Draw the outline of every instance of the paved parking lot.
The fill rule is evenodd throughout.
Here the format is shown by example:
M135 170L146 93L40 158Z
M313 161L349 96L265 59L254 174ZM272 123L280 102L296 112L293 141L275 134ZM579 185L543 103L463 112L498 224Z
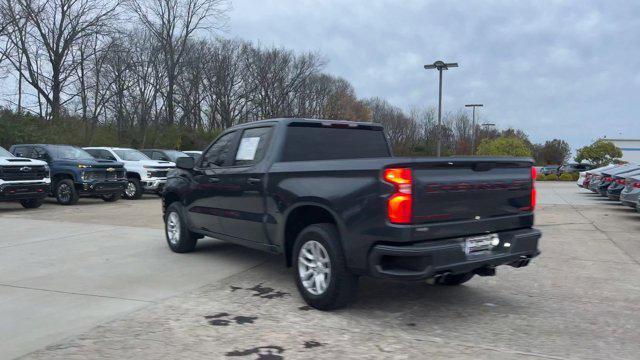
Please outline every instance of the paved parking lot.
M298 296L292 281L292 272L283 267L280 258L209 239L200 243L195 253L180 255L171 253L164 244L159 199L150 196L138 201L122 201L110 204L84 198L77 206L61 207L51 203L31 212L3 203L0 209L0 358L59 359L112 358L294 359L303 358L474 358L506 359L519 358L638 358L640 343L640 214L586 192L579 192L574 183L538 183L540 207L536 221L543 234L540 257L524 269L500 268L496 277L477 278L460 287L441 287L420 283L400 283L368 279L362 280L359 300L348 309L327 313L308 309Z

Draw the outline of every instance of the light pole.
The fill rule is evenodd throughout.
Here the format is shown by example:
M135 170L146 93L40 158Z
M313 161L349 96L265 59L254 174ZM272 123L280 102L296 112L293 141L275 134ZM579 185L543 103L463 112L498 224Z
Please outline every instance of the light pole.
M476 130L475 125L475 115L476 107L483 107L483 104L466 104L465 107L471 107L472 109L472 130L471 151L471 155L474 155L475 151Z
M454 67L458 67L458 63L446 63L442 61L437 61L432 64L428 65L424 65L424 69L437 69L439 72L439 93L438 116L437 144L437 156L440 157L441 155L441 124L442 102L442 71Z

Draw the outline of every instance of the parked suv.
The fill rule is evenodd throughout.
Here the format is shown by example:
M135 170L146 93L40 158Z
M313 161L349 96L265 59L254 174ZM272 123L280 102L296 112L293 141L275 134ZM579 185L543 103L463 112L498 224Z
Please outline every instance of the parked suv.
M136 149L124 148L100 147L89 147L84 149L94 157L100 159L112 160L122 162L126 170L127 184L123 196L128 199L138 199L146 192L160 194L166 181L168 171L175 167L174 163L166 161L151 160L148 156Z
M109 160L98 160L82 149L78 147L67 145L37 144L21 144L12 146L9 150L16 156L45 161L50 167L52 183L52 194L61 205L69 205L77 203L79 196L88 196L99 197L108 202L118 201L127 183L123 164Z
M543 167L542 167L540 171L543 175L559 175L560 171L560 165L548 165Z
M177 158L189 156L189 155L177 150L155 149L143 149L139 150L150 158L154 160L176 162Z
M24 158L18 158L0 146L0 201L19 201L24 208L37 208L41 206L44 199L50 191L50 175L48 165L43 161Z

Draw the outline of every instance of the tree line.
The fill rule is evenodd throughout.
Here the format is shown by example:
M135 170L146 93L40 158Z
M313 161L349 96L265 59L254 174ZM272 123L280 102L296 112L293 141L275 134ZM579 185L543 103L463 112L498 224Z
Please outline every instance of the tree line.
M283 48L262 46L246 41L211 36L226 25L227 1L217 0L0 0L0 67L4 75L17 83L17 93L3 100L11 103L0 115L0 141L4 144L14 141L62 141L82 145L159 146L175 148L200 148L226 127L261 119L279 117L296 117L371 121L384 124L396 153L406 155L434 155L437 135L442 137L443 155L476 153L482 142L506 136L521 138L535 156L538 150L521 131L509 129L502 131L476 125L475 130L467 114L461 110L445 114L442 126L437 126L434 108L416 109L406 112L380 98L360 99L349 81L324 72L326 60L318 53L297 53ZM476 133L475 149L471 149L472 135Z

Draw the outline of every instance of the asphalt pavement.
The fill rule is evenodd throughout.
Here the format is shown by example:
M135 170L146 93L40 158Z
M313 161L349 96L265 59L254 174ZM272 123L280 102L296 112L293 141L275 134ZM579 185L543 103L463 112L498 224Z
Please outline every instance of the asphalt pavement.
M572 183L538 183L539 203L535 225L544 232L541 242L542 255L525 268L500 267L496 277L475 278L463 286L453 287L362 279L358 301L345 310L324 313L307 307L295 291L292 271L283 267L281 258L210 239L200 242L195 253L175 255L167 249L163 235L159 198L150 195L138 201L105 202L83 198L77 206L62 207L50 202L37 210L25 210L13 204L0 205L0 358L59 359L111 358L116 359L227 359L395 358L399 359L438 358L489 359L544 358L638 359L640 344L640 213L579 189Z

